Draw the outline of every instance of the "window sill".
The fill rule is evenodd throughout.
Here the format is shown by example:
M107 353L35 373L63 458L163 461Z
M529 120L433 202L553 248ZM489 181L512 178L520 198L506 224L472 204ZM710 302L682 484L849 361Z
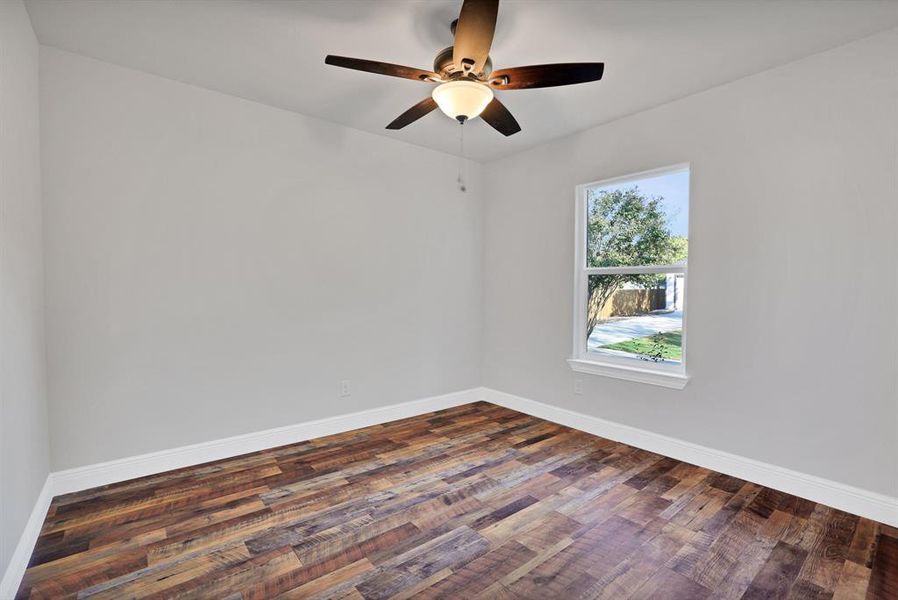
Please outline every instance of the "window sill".
M675 389L683 389L688 382L689 378L687 374L635 367L583 359L567 359L571 369L576 372L604 376Z

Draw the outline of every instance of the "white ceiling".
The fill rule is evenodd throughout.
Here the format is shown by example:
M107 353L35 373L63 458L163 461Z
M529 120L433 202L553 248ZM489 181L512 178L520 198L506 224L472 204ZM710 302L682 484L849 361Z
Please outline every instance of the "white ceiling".
M123 0L29 0L28 9L40 42L91 57L443 151L458 153L457 124L437 111L396 133L383 127L404 110L430 93L432 85L325 66L323 59L329 53L431 68L436 51L452 44L448 24L457 16L462 0L327 0L323 1L157 0L140 2ZM531 64L573 61L605 61L605 77L601 82L560 88L500 92L501 99L522 124L523 131L506 139L477 119L466 126L465 155L478 160L490 160L806 56L898 25L898 0L669 0L523 1L503 0L491 56L497 68Z

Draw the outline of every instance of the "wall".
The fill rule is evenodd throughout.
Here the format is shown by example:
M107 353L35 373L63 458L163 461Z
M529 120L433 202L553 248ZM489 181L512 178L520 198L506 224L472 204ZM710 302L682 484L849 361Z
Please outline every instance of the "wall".
M898 497L898 432L898 300L898 250L896 233L898 200L898 30L893 30L485 165L483 381L488 387ZM565 360L570 355L572 330L574 187L579 184L684 162L691 162L691 205L687 348L690 383L681 391L571 372ZM583 379L584 394L573 394L574 378ZM740 290L720 302L720 290Z
M42 46L41 102L46 238L50 413L53 470L57 470L475 387L480 379L481 250L479 166L469 165L468 194L456 190L457 159L447 155ZM352 380L351 397L338 399L338 380Z
M22 2L0 2L0 574L4 573L48 473L48 441L45 379L44 306L38 94L38 45Z

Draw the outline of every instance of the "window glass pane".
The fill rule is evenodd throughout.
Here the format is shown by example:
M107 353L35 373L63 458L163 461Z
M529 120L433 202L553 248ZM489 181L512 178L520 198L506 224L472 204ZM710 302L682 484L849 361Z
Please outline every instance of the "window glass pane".
M689 170L682 170L590 188L586 192L587 267L638 266L686 263L688 247Z
M683 273L634 275L591 275L588 279L587 323L586 346L588 351L656 362L668 362L679 363L682 359L682 314L685 289L685 278Z

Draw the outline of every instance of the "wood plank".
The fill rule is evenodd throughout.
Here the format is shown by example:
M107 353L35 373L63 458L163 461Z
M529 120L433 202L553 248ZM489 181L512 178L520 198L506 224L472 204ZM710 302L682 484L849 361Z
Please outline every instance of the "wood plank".
M776 546L761 570L756 576L742 598L746 600L784 598L789 591L807 557L807 551L780 541Z
M881 533L877 542L877 550L873 562L867 596L869 600L885 598L898 598L898 538Z
M651 599L664 598L668 600L701 600L712 596L709 590L676 572L663 568L652 577L630 597L636 599Z
M864 598L870 583L871 569L854 562L849 561L844 564L841 576L833 596L833 600L848 600Z
M498 548L464 565L449 576L433 585L421 590L417 597L424 599L448 599L467 596L475 596L481 593L495 581L506 576L536 556L536 552L515 541L510 541Z
M840 578L842 569L853 537L858 518L838 510L819 506L813 513L822 515L823 528L811 545L808 552L808 556L797 579L813 584L826 594L833 594Z

